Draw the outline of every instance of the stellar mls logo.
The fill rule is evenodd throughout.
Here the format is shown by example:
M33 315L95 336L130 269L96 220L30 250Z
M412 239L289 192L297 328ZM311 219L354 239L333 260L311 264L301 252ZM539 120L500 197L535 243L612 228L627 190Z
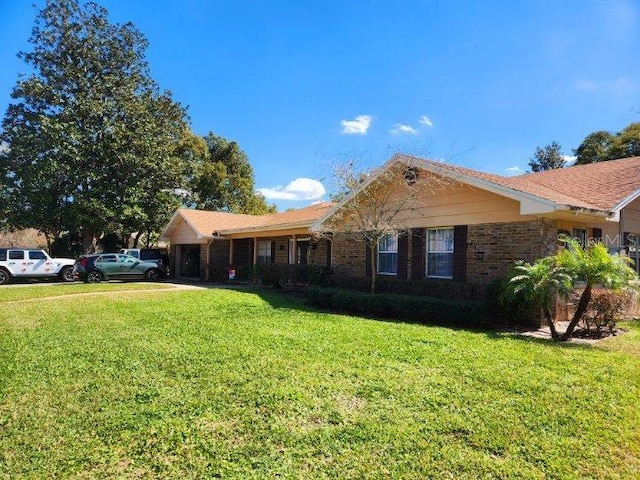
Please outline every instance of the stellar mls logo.
M612 249L618 249L626 247L636 247L640 242L640 238L635 234L628 234L624 236L620 234L613 235L613 237L607 234L604 237L600 238L593 237L583 238L576 236L572 236L564 233L558 234L558 242L565 243L574 241L585 247L589 247L598 244L602 244L606 247Z

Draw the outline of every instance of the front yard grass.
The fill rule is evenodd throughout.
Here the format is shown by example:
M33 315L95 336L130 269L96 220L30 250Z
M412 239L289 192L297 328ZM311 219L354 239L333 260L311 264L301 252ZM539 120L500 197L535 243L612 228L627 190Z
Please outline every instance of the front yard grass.
M599 343L596 347L558 344L499 333L469 331L362 319L307 310L298 301L269 291L251 293L225 290L196 290L111 293L119 285L103 285L105 296L69 297L37 302L32 298L49 294L41 287L19 289L36 291L5 305L0 316L0 476L5 478L104 477L164 478L309 478L637 478L640 471L640 326L633 322L624 325L631 332Z

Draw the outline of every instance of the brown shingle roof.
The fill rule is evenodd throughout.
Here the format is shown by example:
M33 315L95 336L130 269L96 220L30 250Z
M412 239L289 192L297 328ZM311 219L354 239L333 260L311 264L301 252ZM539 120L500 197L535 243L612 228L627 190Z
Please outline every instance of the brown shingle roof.
M410 157L401 156L418 164L422 163L426 166L431 166L430 170L441 169L443 173L450 172L486 181L520 192L551 201L557 204L611 212L628 197L640 189L640 157L634 157L527 174L511 177L491 174L453 165Z
M248 223L242 226L226 228L221 230L227 230L257 229L264 230L294 224L310 225L335 205L331 202L322 202L308 207L255 217L257 221Z
M178 212L200 235L207 236L214 234L222 234L229 231L250 230L267 230L293 224L310 225L334 205L330 202L323 202L305 208L258 216L232 213L189 209L179 209Z
M211 235L213 231L218 231L222 229L231 229L258 223L261 217L241 214L235 214L224 212L208 211L189 209L179 209L179 213L196 229L199 234L204 235Z

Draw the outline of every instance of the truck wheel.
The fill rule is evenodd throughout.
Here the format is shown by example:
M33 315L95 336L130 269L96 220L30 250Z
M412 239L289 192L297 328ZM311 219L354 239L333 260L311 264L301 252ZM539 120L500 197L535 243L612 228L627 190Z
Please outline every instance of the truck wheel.
M100 283L102 280L102 275L99 271L95 270L92 270L86 274L86 282L89 283Z
M73 267L69 266L67 266L62 269L59 274L61 280L65 282L71 282L75 281L74 275L73 272Z
M158 270L154 269L151 269L147 271L145 276L148 281L155 282L159 280L160 278L160 274Z
M7 270L0 268L0 285L8 284L11 280L11 276Z

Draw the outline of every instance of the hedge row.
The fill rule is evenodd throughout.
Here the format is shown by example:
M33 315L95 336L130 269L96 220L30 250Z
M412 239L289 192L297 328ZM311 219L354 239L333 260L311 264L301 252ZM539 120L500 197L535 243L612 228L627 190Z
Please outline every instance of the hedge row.
M484 295L483 289L473 284L441 279L426 279L412 280L386 276L378 276L376 280L376 293L423 296L463 301L476 300ZM326 283L318 286L330 287L370 292L371 278L332 274L326 277Z
M307 287L304 292L306 303L311 306L343 312L366 316L383 317L422 323L452 326L475 326L480 327L489 325L488 315L483 302L473 301L462 302L436 298L405 295L381 294L373 294L341 289L317 287Z

